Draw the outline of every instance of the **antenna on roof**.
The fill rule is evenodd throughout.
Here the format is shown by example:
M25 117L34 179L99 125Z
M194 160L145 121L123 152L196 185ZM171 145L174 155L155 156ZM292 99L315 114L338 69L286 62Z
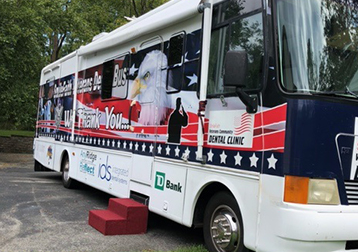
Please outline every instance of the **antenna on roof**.
M132 17L124 16L124 18L128 21L132 21L136 19L137 18L133 15Z

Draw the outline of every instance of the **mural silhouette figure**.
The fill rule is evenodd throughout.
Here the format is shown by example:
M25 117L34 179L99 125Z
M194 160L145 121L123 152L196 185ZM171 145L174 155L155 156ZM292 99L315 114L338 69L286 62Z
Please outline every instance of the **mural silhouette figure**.
M181 137L181 133L182 127L186 127L188 124L188 116L184 109L184 108L181 103L181 98L177 98L176 101L176 108L172 113L170 116L168 126L168 139L167 141L171 143L180 143Z

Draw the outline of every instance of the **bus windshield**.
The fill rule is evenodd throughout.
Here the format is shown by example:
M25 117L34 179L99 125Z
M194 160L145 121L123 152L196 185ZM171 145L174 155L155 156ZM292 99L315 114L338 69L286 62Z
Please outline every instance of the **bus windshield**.
M289 92L319 94L344 94L357 97L358 91L358 6L357 0L277 0L277 18L279 55L280 79L284 89Z

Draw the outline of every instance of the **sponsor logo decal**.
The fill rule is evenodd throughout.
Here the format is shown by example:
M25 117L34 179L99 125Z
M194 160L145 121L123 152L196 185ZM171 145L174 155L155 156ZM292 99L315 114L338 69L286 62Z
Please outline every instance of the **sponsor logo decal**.
M52 146L49 146L47 150L47 157L50 159L52 159L53 151Z
M160 172L156 172L155 181L155 188L159 190L164 190L165 178L165 173Z
M208 139L208 144L223 146L252 148L253 138L254 116L249 114L243 110L237 111L214 111L210 112L209 134Z
M85 173L89 175L94 176L95 172L95 163L97 159L97 154L91 151L81 151L80 171L80 172Z
M166 181L166 174L161 172L158 172L157 170L155 177L155 188L159 190L163 191L166 189L182 193L182 186L180 182L176 183L171 182L168 178Z
M106 179L104 180L110 181L112 177L111 172L111 168L112 168L108 163L108 155L107 157L105 165L104 163L99 165L99 169L98 176L99 177L103 180Z
M114 164L110 164L109 157L108 155L106 158L106 162L104 163L100 163L99 166L98 176L101 180L112 181L116 182L120 184L127 185L128 183L129 170L124 168L120 168L118 167Z

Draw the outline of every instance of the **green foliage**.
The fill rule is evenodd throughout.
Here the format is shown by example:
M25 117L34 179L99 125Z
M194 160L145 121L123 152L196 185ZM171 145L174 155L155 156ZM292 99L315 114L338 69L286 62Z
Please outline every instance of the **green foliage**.
M199 246L195 246L180 248L172 252L209 252L203 247L205 246L200 245Z
M36 10L37 2L33 0L22 1L18 0L14 0L3 3L0 9L0 18L2 21L0 25L0 107L1 112L0 115L0 126L3 128L16 128L20 129L27 128L33 128L34 124L33 118L36 113L36 92L40 70L44 64L43 51L43 45L45 41L42 35L38 31L43 31L44 25Z
M168 251L171 252L208 252L203 245L198 245L196 246L182 247L172 251ZM158 252L160 251L148 250L144 250L141 252Z
M0 130L0 136L10 137L11 136L17 136L30 137L34 137L35 133L34 131L23 131L7 130Z
M45 36L48 40L46 53L51 57L51 62L75 50L80 46L89 43L94 36L102 32L109 32L127 23L125 16L140 16L164 3L169 0L104 0L100 1L84 0L42 0L44 8L44 19L48 25Z
M77 49L81 45L89 43L95 35L104 32L108 32L128 22L124 17L143 14L167 1L168 0L104 0L100 1L84 0L4 0L1 5L0 14L0 128L7 129L34 129L37 110L38 85L40 80L40 71L47 64Z

